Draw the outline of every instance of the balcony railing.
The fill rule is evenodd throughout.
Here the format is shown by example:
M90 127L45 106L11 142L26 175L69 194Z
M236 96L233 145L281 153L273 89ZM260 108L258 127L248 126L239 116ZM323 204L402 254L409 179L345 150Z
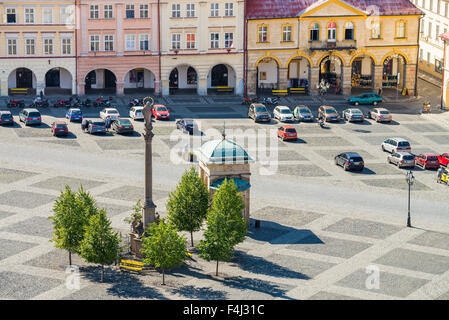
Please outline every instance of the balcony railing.
M309 41L309 45L310 45L309 49L312 50L344 50L357 49L357 41L355 40L330 41L325 40L327 41Z

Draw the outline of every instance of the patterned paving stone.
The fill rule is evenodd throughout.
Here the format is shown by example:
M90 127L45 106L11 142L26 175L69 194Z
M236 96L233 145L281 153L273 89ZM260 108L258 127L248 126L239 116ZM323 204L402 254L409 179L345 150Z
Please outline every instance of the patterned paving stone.
M220 281L221 282L218 288L222 288L228 292L229 292L226 299L233 300L237 299L252 300L267 300L275 298L287 298L286 293L294 287L292 286L278 283L254 278L247 278L238 276L236 277L230 277Z
M4 231L21 234L43 237L48 239L52 238L53 226L51 220L47 218L41 217L33 217L6 227L0 229L0 231Z
M310 146L352 146L353 144L345 139L340 137L333 136L331 137L304 137L303 139L309 147Z
M108 217L112 217L118 214L120 214L124 212L130 211L132 210L132 206L127 207L125 206L118 205L107 203L98 202L97 204L99 208L103 208L106 210Z
M367 143L371 145L375 145L378 146L379 150L381 150L381 145L385 140L389 138L393 138L397 137L398 138L402 138L406 140L411 144L413 150L413 146L417 144L415 141L406 136L395 133L393 133L389 135L383 135L375 136L371 135L365 136L360 136L359 138L363 140Z
M432 141L437 144L449 145L449 135L424 135L424 137Z
M37 244L30 243L26 242L11 240L4 239L0 239L1 246L0 255L0 260L2 260L9 257L31 248L37 245Z
M225 113L234 113L235 111L234 109L230 107L220 106L214 106L213 108L197 107L187 107L188 110L194 113L218 113L222 112Z
M300 123L299 125L295 125L299 138L303 135L318 135L316 134L323 135L330 135L335 133L330 126L329 129L323 129L320 127L315 123Z
M174 126L166 127L168 126L155 126L153 130L153 133L156 135L168 135L172 134L172 133L177 131L176 127Z
M100 194L100 196L113 199L124 200L136 202L140 199L144 198L144 187L127 186L123 186L114 189L110 191ZM153 200L158 200L168 196L169 192L163 191L157 189L153 189Z
M52 137L51 133L50 128L32 127L28 127L24 128L15 128L14 131L19 138L37 138L48 137Z
M270 244L274 240L282 236L287 234L292 231L289 227L278 226L268 225L263 227L259 229L251 229L249 230L245 241L251 242L262 243L269 242Z
M323 272L329 269L335 265L330 263L315 260L298 257L276 254L274 254L264 258L268 261L272 263L292 271L292 272L296 272L292 275L297 274L296 278L305 280L314 278Z
M0 183L4 183L6 184L13 183L20 180L31 177L31 176L35 176L37 173L27 171L17 170L12 169L0 168Z
M334 160L335 156L339 155L340 153L347 152L354 152L360 154L365 161L368 160L374 159L376 158L364 150L350 149L340 149L338 150L314 150L312 151L317 153L323 157L329 160Z
M42 293L52 289L62 284L62 281L43 277L34 276L12 272L0 272L0 288L2 288L0 291L0 298L30 299Z
M265 221L278 223L280 225L288 224L294 226L302 226L311 222L323 216L324 215L313 212L300 210L295 210L284 208L278 207L268 206L251 213L251 217L254 219L264 220L261 223L261 228L263 228L265 224Z
M406 297L424 285L429 281L427 280L414 278L380 271L379 284L379 289L368 289L366 285L368 278L372 273L367 273L365 269L360 269L344 278L335 284L339 286L361 290L374 293L404 298Z
M104 182L90 180L84 179L80 179L69 177L61 176L57 176L59 177L54 177L31 185L32 187L55 190L60 191L64 190L67 184L72 190L72 191L76 191L82 186L84 190L88 190L99 186L104 184Z
M432 274L441 274L449 270L449 257L421 252L405 249L400 248L396 248L386 254L375 261L375 263L380 264L416 271L424 272Z
M309 160L297 152L292 150L279 150L278 157L279 161L300 161Z
M15 214L15 213L10 212L0 211L0 219L2 219L6 218Z
M390 164L384 163L365 163L365 167L364 167L363 171L359 172L355 171L349 171L350 174L355 175L365 174L366 175L399 175L404 175L405 173L401 170L400 170L396 167Z
M444 294L440 296L439 296L437 300L449 300L449 291Z
M296 244L288 245L288 249L315 253L323 255L345 258L349 258L357 254L370 247L371 245L367 243L345 240L340 239L321 236L318 237L314 236L310 236L301 240Z
M144 148L144 144L143 139L131 139L115 140L105 139L103 140L97 140L95 141L100 148L105 151L108 150L137 150L142 149Z
M417 245L436 248L440 249L449 250L449 234L434 232L428 231L424 233L409 241L409 243L415 244Z
M348 218L344 218L336 223L331 225L323 230L327 231L366 237L377 239L384 239L394 234L404 228L388 224L365 220Z
M80 147L80 144L75 140L68 140L59 139L55 140L39 140L39 142L54 144L55 144L72 147Z
M320 177L331 176L331 174L330 174L319 167L314 165L307 165L300 164L296 165L279 165L279 167L278 171L280 174L297 176L306 177Z
M364 121L363 124L361 122L360 124L356 123L347 123L341 127L345 130L346 130L355 134L359 134L380 133L387 133L394 132L394 131L391 126L385 125L376 125L374 122Z
M69 264L69 254L64 250L59 249L55 249L47 253L39 256L24 263L26 265L49 269L55 270L64 271ZM80 267L81 266L89 266L86 262L76 254L72 254L71 259L72 257L72 265Z
M14 190L4 193L0 194L0 204L5 205L22 208L31 209L54 201L56 197L48 195L37 193Z
M366 179L360 180L367 185L375 187L386 188L402 190L408 190L408 185L405 180L405 178L403 179ZM416 180L415 181L412 187L413 190L419 190L426 191L433 190L428 187L420 182Z
M327 292L325 291L321 291L312 296L307 299L310 300L360 300L360 299L353 297L351 297L334 293Z
M447 129L435 124L425 123L414 123L410 124L403 124L403 126L414 132L447 132Z

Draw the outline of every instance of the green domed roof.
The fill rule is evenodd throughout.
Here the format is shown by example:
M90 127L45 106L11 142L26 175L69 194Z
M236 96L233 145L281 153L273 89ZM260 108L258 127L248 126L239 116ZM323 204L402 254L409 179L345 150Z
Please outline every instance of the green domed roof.
M233 141L226 139L220 140L212 140L205 143L198 151L198 158L202 161L207 164L214 163L246 163L254 161L242 147L237 144Z

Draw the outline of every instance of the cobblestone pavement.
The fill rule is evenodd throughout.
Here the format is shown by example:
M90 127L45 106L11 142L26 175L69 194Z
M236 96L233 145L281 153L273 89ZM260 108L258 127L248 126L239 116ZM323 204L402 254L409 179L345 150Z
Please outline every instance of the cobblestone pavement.
M65 183L76 189L81 183L107 211L114 227L125 237L129 229L123 219L131 213L131 208L143 194L143 139L140 133L130 136L107 135L91 136L81 132L79 124L69 124L72 135L65 139L52 137L48 126L25 128L17 123L14 128L0 127L0 299L449 299L449 237L448 186L435 183L436 171L413 170L417 180L413 188L412 219L413 228L406 228L406 193L405 171L386 163L386 154L380 150L380 142L387 137L400 136L410 140L414 152L424 151L445 152L449 151L448 126L416 114L400 112L398 105L393 124L377 124L370 120L359 125L346 123L330 124L328 130L322 130L315 124L295 124L301 139L299 143L282 142L264 137L270 150L279 150L278 175L266 177L259 170L264 165L257 161L252 167L251 215L252 223L245 241L239 245L232 261L219 266L220 276L214 276L215 264L203 261L193 249L193 258L183 267L169 272L166 277L167 286L160 286L161 275L153 270L143 275L122 273L115 266L107 267L104 284L99 283L99 266L84 263L76 254L72 262L80 268L81 280L79 290L71 290L66 287L68 256L66 252L54 248L50 241L52 228L49 218L54 200ZM246 108L233 101L217 102L225 97L192 97L216 104L216 109L195 102L183 103L180 98L165 99L175 117L197 118L205 135L198 138L204 141L209 138L213 128L219 136L224 121L219 115L225 115L227 137L240 139L243 131L249 129L243 142L248 143L257 131L267 132L278 127L276 120L267 125L253 123L245 117ZM154 154L154 199L161 216L165 216L165 203L187 164L166 164L175 146L180 145L174 138L175 125L173 121L155 123ZM357 151L365 158L366 168L362 173L349 173L334 165L333 157L341 151ZM44 122L48 124L56 117L62 116L63 110L44 111ZM259 160L260 146L247 146L251 155ZM315 112L321 101L307 98L301 101L310 104ZM379 273L379 286L369 286L377 269ZM290 106L300 101L289 97L283 101ZM142 132L144 124L135 121L136 132ZM99 109L85 112L90 117L97 117ZM254 228L254 218L262 221L259 229ZM199 232L194 235L195 243L202 237ZM345 104L334 103L340 111Z

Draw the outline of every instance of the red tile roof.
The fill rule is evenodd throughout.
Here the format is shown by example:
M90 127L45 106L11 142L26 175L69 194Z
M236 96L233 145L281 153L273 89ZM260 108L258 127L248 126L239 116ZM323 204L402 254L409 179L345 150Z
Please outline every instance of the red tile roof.
M315 7L329 1L327 0L247 0L247 19L268 18L278 18L295 17L299 16L307 10L311 6ZM377 7L380 15L405 15L422 14L422 11L417 8L413 3L408 0L342 0L340 1L369 14Z
M440 38L441 38L445 41L449 41L449 32L447 32L442 34L441 33Z

